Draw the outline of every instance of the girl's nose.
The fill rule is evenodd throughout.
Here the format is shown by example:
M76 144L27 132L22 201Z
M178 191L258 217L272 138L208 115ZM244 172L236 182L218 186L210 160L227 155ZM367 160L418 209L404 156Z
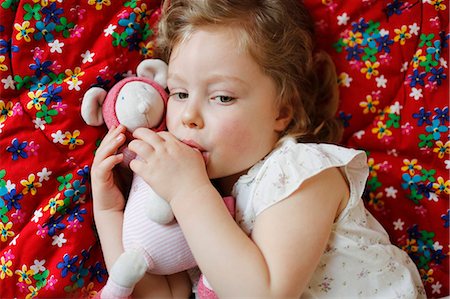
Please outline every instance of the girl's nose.
M202 116L200 107L198 107L199 103L191 102L186 105L182 115L182 119L183 125L189 128L194 128L199 129L203 128L204 124L203 118Z

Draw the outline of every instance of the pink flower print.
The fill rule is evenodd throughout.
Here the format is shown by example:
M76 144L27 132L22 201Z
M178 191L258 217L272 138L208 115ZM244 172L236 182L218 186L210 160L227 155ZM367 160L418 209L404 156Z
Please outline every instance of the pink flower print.
M401 126L402 131L402 135L410 135L413 129L413 126L408 122L406 123L405 124Z
M47 281L47 285L45 286L45 290L53 290L56 288L54 288L56 284L59 281L53 276L55 275L51 275L48 279Z
M122 19L124 19L125 17L125 19L129 17L130 13L126 10L124 10L120 12L117 16Z
M19 115L19 116L23 115L23 110L21 105L19 104L21 103L17 103L13 106L12 111L13 109L13 115Z
M392 169L392 165L389 162L385 161L384 162L380 164L380 171L384 172L388 172Z
M350 65L353 70L361 70L362 66L363 66L363 62L355 60L353 60L349 62Z
M23 282L19 282L16 284L20 292L23 293L27 291L27 285L26 283L22 281Z
M17 220L16 221L16 222L23 223L25 220L24 213L20 210L15 210L17 211L12 214L13 219Z
M73 219L75 220L69 221L67 228L72 230L73 232L77 232L81 227L82 229L82 225L77 218Z
M61 65L56 62L58 61L53 61L52 65L48 68L51 70L56 73L60 73L59 72L61 69Z
M386 53L381 55L380 56L380 63L384 65L389 65L392 59L392 56Z
M5 260L6 261L13 260L15 257L12 253L10 248L9 250L5 252L3 256L4 256Z
M36 156L38 154L37 152L40 146L38 145L40 144L38 144L33 141L31 141L28 145L26 149L29 154Z
M329 277L325 276L322 282L317 286L319 287L321 291L326 293L332 289L331 284L334 279Z
M379 100L381 97L381 90L376 90L378 91L372 91L371 94L373 99L375 100Z
M415 206L414 211L415 209L416 214L422 217L426 217L427 211L427 210L424 206L420 205L421 206Z
M390 135L385 135L381 138L381 142L382 142L387 145L391 144L394 139L394 137Z
M78 19L83 20L85 12L86 12L86 10L82 8L80 8L80 5L76 5L76 6L70 9L70 11L73 15L78 17Z
M48 230L47 227L43 227L39 224L37 225L38 229L36 233L36 234L42 238L44 238L47 234Z
M71 34L70 36L71 38L76 37L81 37L81 33L84 31L84 27L79 27L78 25L74 25L76 26L71 30Z
M67 104L63 104L62 102L57 102L56 104L52 105L52 108L58 111L58 113L64 115L66 114L65 110L66 110L68 106Z
M437 17L431 18L429 19L431 26L431 27L440 28L440 21L439 16L435 16Z
M41 49L38 47L34 47L36 48L30 51L33 53L33 59L40 58L38 59L42 60L42 56L44 52L45 51Z

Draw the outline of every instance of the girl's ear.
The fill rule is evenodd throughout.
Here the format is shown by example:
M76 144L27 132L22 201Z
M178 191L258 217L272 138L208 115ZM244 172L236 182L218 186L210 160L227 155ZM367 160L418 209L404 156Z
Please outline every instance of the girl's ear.
M275 131L280 133L284 131L287 128L291 121L293 117L293 110L291 106L285 105L285 106L280 107L278 116L275 121Z

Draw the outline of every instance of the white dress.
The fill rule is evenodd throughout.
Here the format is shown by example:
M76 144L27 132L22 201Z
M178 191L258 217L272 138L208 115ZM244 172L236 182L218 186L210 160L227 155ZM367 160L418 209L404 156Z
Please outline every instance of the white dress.
M326 249L307 288L300 298L426 298L422 282L416 266L406 253L390 243L387 233L379 223L365 208L361 198L368 174L365 152L328 144L312 144L298 143L293 139L286 139L280 147L250 169L248 173L240 178L233 188L233 195L236 199L236 221L245 232L250 235L256 218L261 212L289 196L307 179L328 168L338 167L346 177L350 186L350 198L347 205L334 223Z

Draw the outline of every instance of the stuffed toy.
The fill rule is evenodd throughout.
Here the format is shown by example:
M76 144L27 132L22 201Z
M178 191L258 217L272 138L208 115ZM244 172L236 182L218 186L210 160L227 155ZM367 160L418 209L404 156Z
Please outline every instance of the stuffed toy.
M162 275L169 275L195 267L196 263L168 203L157 195L147 183L140 177L134 174L124 213L123 238L124 252L118 259L110 270L109 278L101 293L101 298L125 298L131 294L135 285L143 276L146 272ZM139 127L151 128L156 131L165 130L165 109L168 97L166 92L167 66L163 61L156 59L148 59L141 62L137 68L137 77L129 77L120 81L108 92L98 87L92 87L84 95L81 107L81 116L87 124L95 126L106 124L108 128L112 126L122 124L127 128L127 138L130 142L132 132ZM125 168L134 156L125 146L120 149L124 154Z

